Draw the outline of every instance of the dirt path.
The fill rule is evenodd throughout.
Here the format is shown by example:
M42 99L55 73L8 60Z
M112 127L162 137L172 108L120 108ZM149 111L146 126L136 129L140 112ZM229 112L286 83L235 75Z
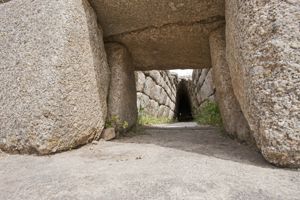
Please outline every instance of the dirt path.
M141 135L130 138L125 138L110 142L101 142L72 151L45 157L12 155L0 153L0 199L6 200L11 199L28 199L32 200L53 199L73 200L80 199L92 199L99 200L114 199L118 200L127 199L192 199L237 199L246 200L250 199L295 200L300 200L300 171L275 168L264 161L260 154L248 147L240 144L224 136L216 128L202 127L197 127L193 124L174 124L167 127L158 127L145 130L145 135Z

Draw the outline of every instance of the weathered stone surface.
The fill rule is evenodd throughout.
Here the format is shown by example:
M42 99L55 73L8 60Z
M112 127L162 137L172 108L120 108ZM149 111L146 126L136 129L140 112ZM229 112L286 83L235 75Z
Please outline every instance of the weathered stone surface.
M119 121L120 125L118 127L114 127L118 130L123 130L122 124L128 122L128 129L132 127L136 123L137 119L137 97L136 92L135 77L130 55L126 48L120 44L114 43L110 43L105 45L108 61L111 71L111 79L109 91L108 106L108 120L112 119L116 117Z
M197 85L202 86L204 83L206 79L207 74L209 73L210 69L206 68L205 69L195 70L194 69L193 74L197 74L195 75L196 81L194 81ZM198 88L201 89L201 87ZM197 78L198 76L198 80Z
M137 92L142 92L144 88L145 84L145 79L146 81L144 73L135 73L135 77L136 81L137 82L141 84L137 84L136 87Z
M137 93L137 99L138 109L142 111L144 114L156 117L165 117L173 120L175 108L175 98L172 94L176 93L177 84L178 82L177 77L173 75L167 71L157 71L136 71L136 82L137 88L140 88Z
M155 83L151 77L147 76L146 79L145 83L143 84L145 84L143 93L144 93L150 97L151 96L151 92L152 88L154 88L156 83ZM144 83L137 83L137 85L142 84Z
M240 140L249 143L254 143L253 138L250 132L249 126L242 112L239 104L234 94L232 86L229 68L226 61L226 50L225 33L225 29L221 28L211 33L210 38L210 45L212 62L212 66L213 80L216 87L216 97L220 110L223 121L223 125L228 134L239 139Z
M138 108L138 110L142 110L148 106L146 106L150 100L149 96L148 96L141 92L137 92L137 101L140 102Z
M92 0L94 6L98 16L99 23L104 27L105 33L105 41L111 41L120 42L126 45L132 54L134 64L137 70L148 70L157 69L157 65L161 69L210 67L210 61L208 37L208 33L224 23L224 1L220 0L190 0L182 2L175 1L157 0L147 1L149 0L132 1L126 0L122 1Z
M149 103L146 108L145 110L150 110L150 115L154 117L158 117L158 113L157 111L159 107L159 103L157 101L150 99Z
M159 106L158 110L157 114L158 113L157 115L160 116L164 116L166 107L162 105L160 106Z
M194 109L194 113L198 113L197 112L206 101L209 101L214 102L215 100L215 93L216 89L214 83L213 84L212 71L211 69L212 68L208 69L204 68L206 69L193 70L192 80L187 81L187 84L189 92L191 99L192 106Z
M129 34L113 36L105 40L110 41L114 41L126 44L133 57L133 62L136 67L136 70L156 70L158 65L160 70L183 68L190 68L211 67L210 59L208 38L209 32L217 28L221 25L223 25L223 21L219 22L218 18L215 23L198 26L197 24L191 27L192 31L185 26L177 26L165 27L157 29L148 29L141 32L134 32Z
M230 73L223 68L224 74L220 71L214 72L221 75L215 79L220 82L218 87L225 91L229 90L231 81L234 94L249 124L259 148L268 161L281 166L300 166L300 100L300 47L299 22L300 2L295 0L278 1L242 0L198 0L174 1L156 0L124 1L91 0L97 13L98 23L104 26L105 42L123 44L126 52L121 55L109 54L119 58L111 61L125 67L117 68L113 73L112 89L118 92L119 99L113 99L114 95L110 95L109 102L118 106L110 106L111 110L115 109L117 113L129 113L135 102L131 100L135 94L133 74L123 70L129 66L134 70L183 68L210 68L212 64L224 66L223 52L213 38L209 44L209 37L212 31L224 26L224 2L226 2L226 28L227 34L226 57ZM109 77L106 57L102 44L102 34L97 25L96 16L86 0L31 1L27 0L0 0L0 71L0 118L0 147L6 151L28 153L35 152L43 154L65 150L88 142L99 137L106 115L107 86ZM178 79L156 70L145 74L138 80L144 84L137 88L141 95L137 106L151 109L155 115L172 115ZM211 73L209 69L199 70L192 78L196 89L190 93L196 108L208 99L213 99L212 90ZM237 102L222 94L225 102L229 101L236 106ZM244 129L235 127L229 121L227 125L236 130ZM121 105L123 96L130 103ZM129 58L129 53L132 58L130 63L121 61ZM241 135L237 136L245 139L247 134ZM209 57L211 52L216 58ZM158 112L154 108L163 108ZM127 122L128 117L122 117ZM120 83L127 84L120 87Z
M202 99L202 101L205 101L207 99L211 101L214 101L215 91L215 87L213 81L212 74L212 70L209 70L208 74L207 74L204 82L201 88L200 87L200 92Z
M116 135L115 128L107 128L105 129L104 129L101 135L101 138L105 140L105 141L109 141L115 139L116 137Z
M259 147L263 155L270 162L281 166L300 167L300 102L299 98L300 94L300 51L299 47L300 37L299 31L300 9L300 5L299 1L269 1L251 0L247 1L237 0L226 0L226 24L227 60L229 65L234 91L250 127L254 132L254 136Z
M174 1L173 2L164 0L150 0L152 1L144 0L134 1L126 0L122 1L116 0L90 0L98 16L99 23L102 25L105 30L104 35L107 36L115 35L123 33L130 32L137 30L142 30L149 27L161 27L167 24L175 24L180 22L183 23L196 22L216 16L224 16L224 1L220 0L185 0L184 2Z
M0 149L11 152L47 154L69 149L86 143L100 136L106 116L106 102L108 82L108 68L105 53L102 42L102 32L97 28L96 17L87 1L77 0L59 0L55 1L49 0L40 1L20 0L15 0L0 5L0 72Z

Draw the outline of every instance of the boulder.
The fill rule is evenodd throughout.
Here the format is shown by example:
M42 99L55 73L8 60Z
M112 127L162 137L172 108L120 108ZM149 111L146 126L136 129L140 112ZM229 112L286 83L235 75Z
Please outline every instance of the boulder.
M123 131L123 129L129 129L136 124L137 118L137 98L135 81L135 77L130 55L126 48L120 44L114 43L109 43L105 45L108 61L111 71L111 79L109 91L108 106L108 120L116 124L117 131ZM128 124L128 127L124 128L124 123Z
M246 2L242 0L226 0L226 55L232 80L233 89L238 101L251 129L254 133L255 139L264 157L270 162L279 166L300 167L300 120L299 116L300 110L300 51L299 14L300 6L299 1L272 1L250 0Z
M228 134L233 137L237 138L241 141L246 142L250 144L254 143L253 137L250 132L249 126L242 112L239 104L234 94L232 85L231 80L229 68L226 61L226 51L225 32L225 28L221 28L211 33L210 38L210 46L211 51L213 80L216 88L216 97L220 110L223 122L223 125Z
M14 0L0 5L0 45L0 84L0 149L14 153L29 153L48 154L71 149L99 138L105 123L107 90L109 82L108 67L102 40L102 33L98 26L95 15L87 0L45 0L41 1L21 0Z
M108 141L112 140L116 138L116 133L114 128L107 128L105 129L104 129L102 134L101 137L103 139L106 141Z
M144 94L149 95L147 96L151 97L151 92L156 85L156 84L151 77L147 76L146 79L144 89Z

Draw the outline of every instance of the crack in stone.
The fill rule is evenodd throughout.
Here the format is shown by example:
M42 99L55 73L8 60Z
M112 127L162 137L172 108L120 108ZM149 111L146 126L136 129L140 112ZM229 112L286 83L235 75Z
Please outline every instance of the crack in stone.
M104 41L106 42L113 41L114 38L119 37L123 37L127 35L133 34L137 34L150 30L168 28L166 27L181 26L192 26L197 25L210 24L218 22L224 22L225 24L225 17L223 16L217 15L219 16L215 16L202 20L189 22L183 21L179 21L174 23L170 23L164 24L160 26L149 26L142 28L117 34L104 37Z
M147 77L151 78L154 83L164 90L164 91L167 95L168 97L171 101L171 102L175 104L175 103L172 98L171 95L173 94L174 96L174 94L171 89L172 94L170 95L164 87L160 85L156 79L150 75L146 75L145 73L145 77Z

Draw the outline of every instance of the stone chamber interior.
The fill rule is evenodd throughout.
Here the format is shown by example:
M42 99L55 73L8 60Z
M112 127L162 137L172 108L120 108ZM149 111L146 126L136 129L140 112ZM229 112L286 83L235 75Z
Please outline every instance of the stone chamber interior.
M216 94L226 130L233 136L246 141L252 137L265 158L271 163L281 166L300 166L299 151L298 107L297 90L299 81L298 58L298 44L291 41L298 41L298 3L282 2L280 7L278 2L258 3L258 0L247 2L230 0L222 1L192 0L177 4L159 0L123 1L92 0L88 1L13 1L0 6L0 12L4 20L0 20L4 35L0 37L2 46L0 54L3 58L2 87L0 102L2 106L0 130L0 147L11 152L31 153L33 148L41 154L64 151L88 143L93 139L99 139L101 132L105 127L107 116L120 116L120 120L125 121L132 127L136 121L137 113L135 84L133 71L210 68L216 83ZM161 89L153 83L154 93L149 87L145 87L156 99L146 95L141 95L145 101L151 102L150 108L160 107L162 112L156 115L170 117L174 113L180 122L192 119L192 108L201 108L194 104L194 93L190 96L182 81L176 89L174 94L169 94L167 100L162 98ZM269 15L271 9L275 17L260 17ZM196 96L201 100L202 94L197 92ZM62 13L68 20L61 20ZM241 135L241 126L246 127ZM35 133L34 137L24 133ZM15 82L17 76L23 77ZM206 69L206 81L209 73ZM47 104L45 115L45 100ZM286 108L286 102L291 106ZM44 23L52 20L53 23ZM203 84L203 88L209 85Z

